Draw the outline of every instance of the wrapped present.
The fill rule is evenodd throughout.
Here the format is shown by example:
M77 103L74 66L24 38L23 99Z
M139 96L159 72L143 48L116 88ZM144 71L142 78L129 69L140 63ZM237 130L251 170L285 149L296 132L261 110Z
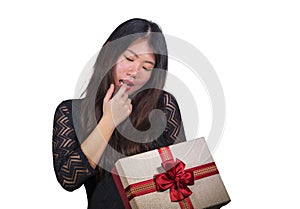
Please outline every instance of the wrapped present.
M113 177L118 189L124 205L125 209L142 209L146 208L157 209L172 209L178 208L191 209L193 208L198 209L219 208L230 202L230 199L221 178L215 163L207 146L204 137L198 139L192 140L146 152L121 159L117 161L112 171Z

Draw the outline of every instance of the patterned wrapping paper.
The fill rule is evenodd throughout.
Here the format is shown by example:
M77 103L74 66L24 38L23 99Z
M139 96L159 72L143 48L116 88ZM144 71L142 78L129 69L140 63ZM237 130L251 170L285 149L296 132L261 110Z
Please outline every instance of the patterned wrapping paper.
M185 209L196 208L218 208L230 202L230 199L207 146L204 137L198 139L192 140L169 146L170 147L150 151L121 159L117 161L113 170L114 175L113 176L121 196L124 205L126 209L139 209L143 208L160 209L164 208L168 209L187 208ZM154 177L157 174L168 173L162 166L162 161L166 161L168 159L168 155L163 155L164 150L169 150L171 156L174 160L178 159L185 164L185 171L192 170L198 168L194 172L194 185L187 185L188 189L193 193L182 201L171 202L170 189L163 191L156 191L157 186ZM138 190L137 194L142 193L138 196L132 197L132 193L134 193ZM135 187L135 185L143 185L139 187ZM128 189L133 186L136 189Z

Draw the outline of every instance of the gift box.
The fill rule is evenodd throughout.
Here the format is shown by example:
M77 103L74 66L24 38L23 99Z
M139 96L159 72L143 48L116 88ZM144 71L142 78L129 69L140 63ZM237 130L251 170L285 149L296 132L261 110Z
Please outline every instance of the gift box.
M187 209L198 208L196 209L220 208L231 201L220 176L219 172L208 148L204 137L184 142L120 159L115 163L115 167L112 171L113 177L123 202L125 209L146 209L144 208L160 209L164 208L166 209L181 208Z

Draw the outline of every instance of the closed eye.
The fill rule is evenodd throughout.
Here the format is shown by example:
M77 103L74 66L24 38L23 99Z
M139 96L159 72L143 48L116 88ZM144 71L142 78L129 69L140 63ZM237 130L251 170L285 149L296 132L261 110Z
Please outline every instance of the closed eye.
M134 60L129 58L130 57L128 57L124 55L125 59L131 62L135 61Z
M151 71L153 69L151 69L144 67L142 68L147 71Z

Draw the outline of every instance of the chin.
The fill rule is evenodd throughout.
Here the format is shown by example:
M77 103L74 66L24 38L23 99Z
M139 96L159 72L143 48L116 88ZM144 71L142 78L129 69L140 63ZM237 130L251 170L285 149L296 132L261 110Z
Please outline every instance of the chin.
M136 94L139 93L139 89L134 89L136 88L132 89L131 89L127 91L128 95L132 95L131 96Z
M128 95L132 95L137 91L133 90L129 90L128 92L127 90Z

